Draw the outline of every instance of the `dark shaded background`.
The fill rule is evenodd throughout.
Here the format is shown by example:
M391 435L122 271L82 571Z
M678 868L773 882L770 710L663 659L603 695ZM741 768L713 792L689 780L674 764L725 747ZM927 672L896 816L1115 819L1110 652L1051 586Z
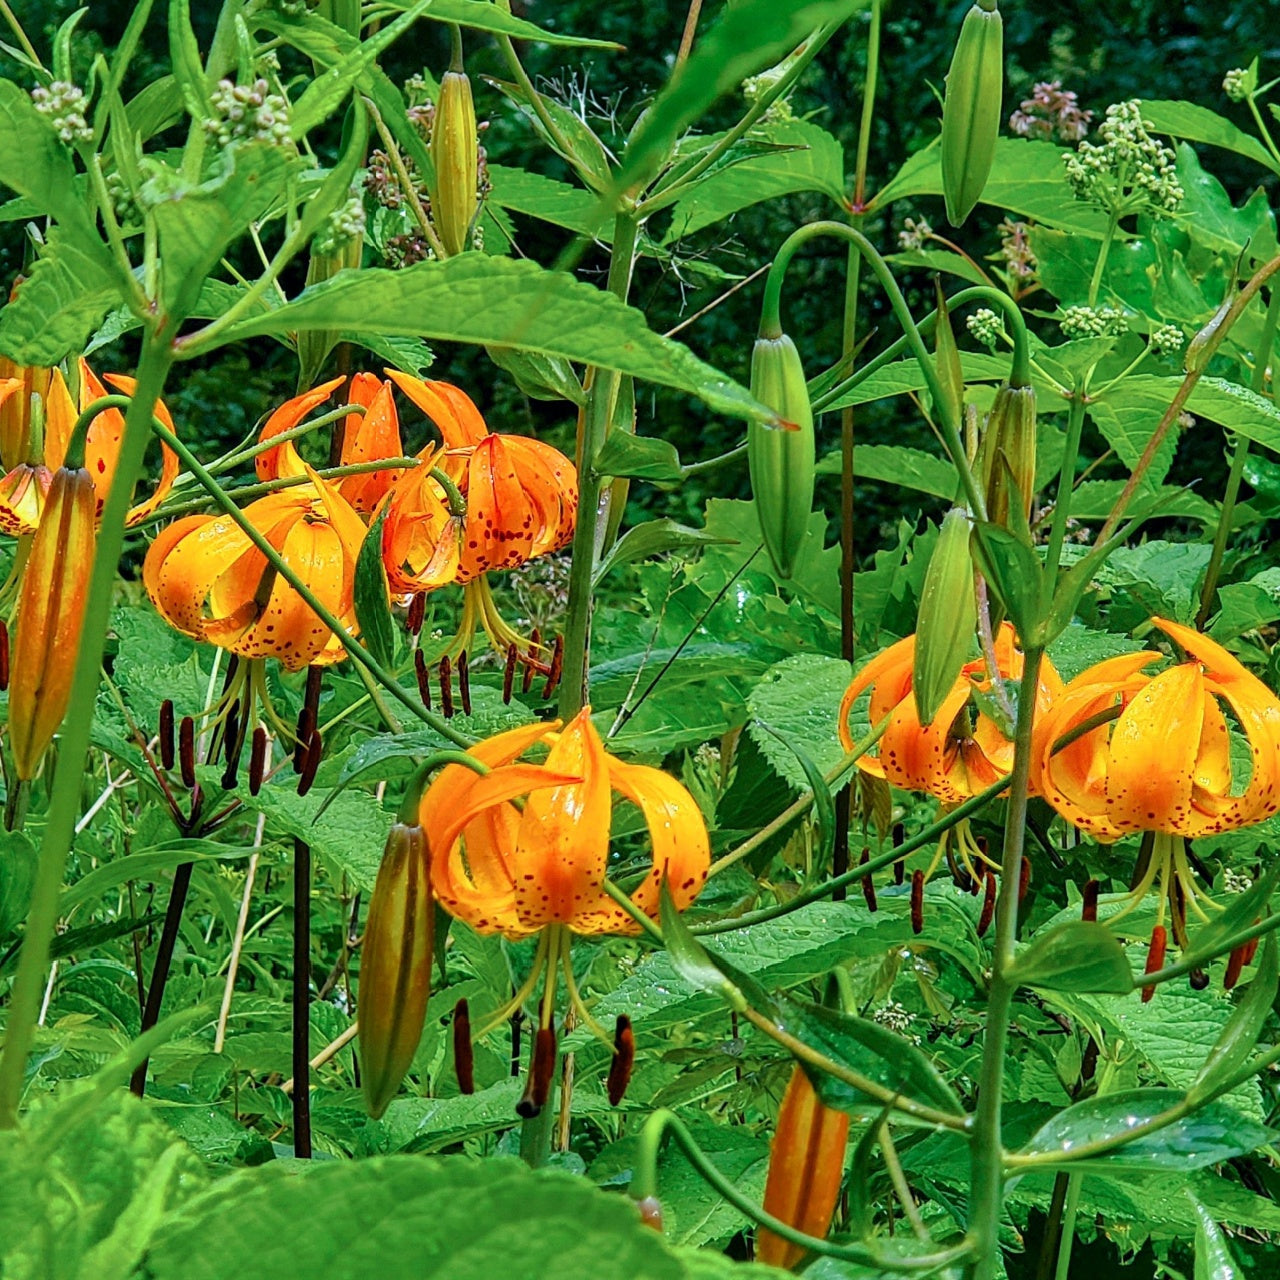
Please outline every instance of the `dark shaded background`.
M1261 55L1264 80L1280 56L1280 3L1170 5L1160 0L1044 0L1004 6L1007 57L1006 116L1038 79L1061 78L1097 116L1112 102L1135 96L1185 98L1213 107L1249 129L1247 109L1227 101L1220 88L1223 72ZM582 102L604 140L618 143L669 72L685 18L686 4L602 4L597 0L530 0L516 9L547 28L613 39L627 46L624 52L562 50L534 45L521 48L529 70L545 90ZM940 86L966 4L903 0L888 4L870 174L871 190L938 131L938 106L930 86ZM663 331L711 301L726 285L708 283L700 263L745 276L763 263L793 226L834 212L826 197L802 195L756 207L681 244L687 264L639 263L633 299ZM208 453L245 434L270 404L294 392L295 362L282 348L227 351L209 364L179 369L167 396L186 434L199 437ZM816 245L788 276L787 322L812 370L820 368L838 352L844 251ZM464 384L497 428L538 430L562 442L570 426L562 406L530 402L479 350L439 347L434 374ZM793 100L796 114L811 116L844 142L851 170L864 68L862 27L854 23L848 36L829 45ZM490 159L567 177L482 76L506 74L498 52L485 38L469 32L467 46L480 117L492 121L485 140ZM675 441L686 461L724 451L742 439L742 425L713 417L689 398L645 389L640 402L640 431ZM761 285L757 281L681 334L699 355L745 380ZM745 494L745 465L705 473L673 494L636 493L633 507L657 506L679 519L697 520L707 496ZM412 40L398 43L383 62L398 82L425 66L439 72L448 60L445 28L422 22ZM929 445L928 434L903 400L871 406L858 414L860 438ZM901 496L882 485L867 484L859 494L862 553L873 550L901 512ZM94 3L79 26L84 65L95 47L111 47L133 7L127 0ZM16 0L12 7L42 50L75 0ZM132 75L135 88L167 69L163 5L159 5ZM891 249L903 217L923 214L942 227L940 201L900 202L869 234ZM520 220L520 251L545 263L553 260L565 237L544 224ZM1259 181L1248 162L1214 149L1207 161L1237 199ZM963 230L963 244L977 258L995 251L995 216L982 208ZM1179 465L1211 492L1222 466L1219 442L1198 455L1185 450ZM6 285L21 265L21 228L0 226L0 282ZM219 5L192 5L202 42L207 44ZM706 123L708 129L730 124L740 103L727 99ZM862 311L874 324L885 308L868 289ZM592 250L579 270L603 274L604 255ZM823 479L820 500L835 511L834 479ZM832 448L839 428L828 421L819 437ZM719 6L708 2L701 26L709 26ZM26 75L0 54L3 73ZM927 279L911 281L921 300Z

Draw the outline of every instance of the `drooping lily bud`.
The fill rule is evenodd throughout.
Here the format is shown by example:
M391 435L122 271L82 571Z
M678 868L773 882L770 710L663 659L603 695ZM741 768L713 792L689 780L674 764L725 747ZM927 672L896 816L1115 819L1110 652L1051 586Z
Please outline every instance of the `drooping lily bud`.
M412 1062L422 1034L430 990L434 912L429 873L427 837L422 826L396 822L389 833L370 904L361 959L359 994L359 1039L364 1099L371 1116L379 1118L395 1095Z
M0 356L0 465L6 473L24 463L31 461L31 421L33 398L36 404L43 404L48 394L52 373L48 368L19 366L7 357Z
M928 728L951 693L966 662L977 621L974 568L970 551L971 517L967 510L956 506L945 515L922 585L914 654L912 688L921 725Z
M10 741L18 778L25 781L34 777L44 753L67 712L87 599L89 576L94 556L96 501L92 479L87 468L62 466L55 472L22 579L16 611L9 700Z
M766 1212L804 1233L818 1237L827 1236L841 1186L850 1121L848 1114L823 1105L800 1065L795 1067L779 1112L776 1132L772 1143L763 1206ZM756 1235L756 1260L780 1268L792 1268L804 1255L804 1249L763 1228Z
M813 503L816 459L813 417L804 371L795 344L785 333L774 337L760 336L754 346L751 369L751 392L756 399L779 415L784 425L780 429L752 421L748 428L748 461L754 503L766 548L780 576L790 578L806 536Z
M455 67L443 75L431 134L430 153L435 172L435 181L430 191L432 218L446 250L453 257L468 248L471 225L478 210L478 132L470 82L458 58Z
M1036 398L1033 386L1012 387L1006 382L999 387L988 418L978 456L978 466L984 491L988 518L993 523L1009 528L1015 489L1022 506L1024 518L1029 519L1034 497L1036 457Z
M953 226L961 225L978 202L990 173L1000 125L1003 76L1002 20L995 0L977 0L965 17L946 81L941 142L942 183L947 217Z

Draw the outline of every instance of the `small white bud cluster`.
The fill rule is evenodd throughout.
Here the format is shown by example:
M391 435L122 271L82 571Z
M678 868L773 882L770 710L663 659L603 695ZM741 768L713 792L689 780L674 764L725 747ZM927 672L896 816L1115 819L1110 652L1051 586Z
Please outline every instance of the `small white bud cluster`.
M64 81L53 81L48 87L40 86L32 90L31 96L37 111L48 118L62 142L69 145L76 142L93 142L94 132L87 122L84 111L86 105L84 91L75 85Z
M1148 124L1141 118L1141 105L1136 99L1110 106L1098 131L1100 143L1081 142L1076 151L1064 154L1067 176L1078 198L1096 203L1117 217L1144 211L1159 216L1176 212L1185 195L1176 175L1176 156L1172 150L1151 136Z
M365 213L361 185L353 185L349 190L347 199L331 213L313 241L313 251L319 254L329 254L335 252L347 243L363 236L365 229Z
M1222 84L1223 91L1232 102L1242 102L1248 95L1248 72L1242 68L1235 68L1227 71Z
M1177 325L1168 324L1159 326L1151 332L1150 343L1153 350L1160 354L1168 354L1180 351L1186 342L1183 332Z
M1123 310L1107 306L1093 308L1082 306L1072 306L1065 309L1058 321L1063 334L1070 339L1090 337L1114 336L1126 331L1127 323Z
M1242 893L1252 887L1253 881L1249 875L1237 872L1229 868L1224 868L1223 872L1222 885L1224 892L1234 895Z
M980 344L994 350L999 344L1004 333L1003 323L998 315L991 309L982 308L966 318L966 329Z
M923 218L919 219L905 218L902 229L899 233L898 240L902 249L909 252L921 249L926 241L934 234L932 226Z
M271 92L268 80L259 78L250 85L238 85L228 80L220 81L212 96L212 105L215 115L204 127L222 146L241 141L262 141L281 146L293 147L287 102L281 95Z
M920 1037L911 1033L913 1022L912 1016L902 1004L889 999L882 1007L874 1012L873 1021L897 1034L904 1036L916 1044L920 1044Z

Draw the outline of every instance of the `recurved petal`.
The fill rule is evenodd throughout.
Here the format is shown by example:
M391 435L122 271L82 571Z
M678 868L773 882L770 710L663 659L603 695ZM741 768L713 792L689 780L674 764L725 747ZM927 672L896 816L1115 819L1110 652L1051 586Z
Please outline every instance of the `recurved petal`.
M855 744L849 728L849 715L857 699L864 690L873 685L886 673L892 670L905 669L909 678L914 652L915 636L910 635L892 645L871 659L854 677L843 697L839 713L838 728L840 739L846 751L851 751ZM873 713L872 724L878 723ZM899 696L891 705L901 701Z
M337 377L287 401L273 412L260 432L259 443L263 443L299 425L308 413L327 400L344 379ZM259 480L269 480L285 475L300 474L300 460L291 440L255 456L255 469Z
M212 585L228 563L234 561L250 544L245 534L229 519L198 515L179 520L164 529L149 549L144 566L144 581L153 604L170 625L196 639L204 639L205 603Z
M180 470L179 459L166 443L161 442L161 472L154 490L145 500L133 506L127 515L127 525L131 527L138 524L154 512L171 490ZM107 374L104 380L129 396L136 394L136 378L121 374ZM164 402L157 400L155 407L155 416L167 427L176 434L175 424Z
M478 444L488 433L483 417L471 399L460 389L442 381L426 381L387 367L384 372L422 412L428 416L440 431L447 450L468 449Z

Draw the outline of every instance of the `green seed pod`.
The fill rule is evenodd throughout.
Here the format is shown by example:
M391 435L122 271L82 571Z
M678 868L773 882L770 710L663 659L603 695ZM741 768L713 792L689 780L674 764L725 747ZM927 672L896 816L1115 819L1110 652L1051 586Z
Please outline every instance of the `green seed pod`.
M451 257L468 248L470 229L478 208L478 140L476 119L469 78L462 70L451 70L443 75L431 136L430 153L435 172L435 181L431 190L432 218L445 248Z
M414 1058L422 1034L430 990L434 919L426 835L422 827L397 822L389 832L369 908L359 974L359 1035L363 1093L367 1109L375 1119L381 1116L397 1091Z
M1030 386L1015 388L1005 382L998 389L983 434L978 456L978 466L990 522L1009 529L1015 488L1020 498L1024 520L1029 520L1034 498L1036 455L1036 401L1034 388Z
M955 683L966 660L977 621L974 568L970 552L971 516L967 509L956 507L947 512L925 575L918 618L913 670L913 689L918 717L922 725L928 728Z
M777 428L754 422L748 426L748 462L754 501L765 545L780 576L789 578L807 534L814 493L816 460L813 415L803 368L794 342L784 333L774 338L762 337L757 340L752 354L751 391L758 401L777 412L788 428Z
M1003 81L1002 48L1002 20L994 0L977 0L965 17L946 82L941 142L942 182L947 218L954 227L962 224L980 197L991 170L1000 125Z

